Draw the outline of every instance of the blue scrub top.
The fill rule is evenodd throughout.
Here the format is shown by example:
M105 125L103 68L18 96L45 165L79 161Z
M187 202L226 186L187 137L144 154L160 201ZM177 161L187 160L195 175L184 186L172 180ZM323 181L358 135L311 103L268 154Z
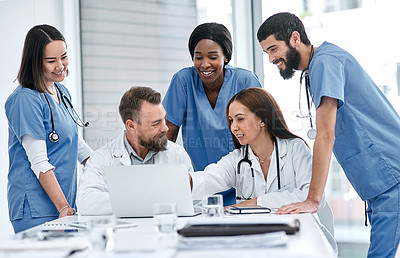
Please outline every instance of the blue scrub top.
M310 65L310 90L315 106L319 107L322 96L338 99L338 106L335 130L336 139L333 150L336 157L354 188L363 200L373 198L389 189L400 182L400 117L383 94L353 56L342 49L325 41L316 51Z
M211 106L205 93L201 79L194 66L185 68L177 72L172 78L171 83L163 101L164 107L167 113L166 119L177 126L182 126L182 132L183 144L191 159L195 171L203 170L209 163L215 163L222 157L228 154L234 147L230 132L228 128L225 113L226 106L230 99L238 92L243 89L253 87L262 87L256 74L250 71L244 69L231 67L228 64L225 68L224 81L219 93L217 101L214 110Z
M48 136L52 129L49 107L43 94L31 89L18 86L15 90L8 98L5 105L6 115L8 119L9 129L9 139L8 143L9 161L8 186L7 192L8 196L8 204L10 220L12 221L23 218L23 206L25 198L28 200L31 212L33 218L52 216L58 216L59 214L56 208L46 193L41 186L38 179L32 170L25 151L21 143L21 136L28 135L37 139L46 141L47 153L50 162L55 168L54 173L67 200L71 207L75 207L77 171L78 147L78 133L76 125L60 99L60 105L47 92L46 94L51 106L53 113L55 131L59 134L59 141L55 143L50 142ZM70 100L70 95L67 89L61 84L57 84L63 92Z

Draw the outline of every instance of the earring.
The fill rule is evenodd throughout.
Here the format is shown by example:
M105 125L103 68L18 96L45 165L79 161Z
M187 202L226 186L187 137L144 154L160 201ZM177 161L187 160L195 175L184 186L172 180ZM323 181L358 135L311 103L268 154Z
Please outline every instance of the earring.
M260 127L264 127L264 123L260 123Z

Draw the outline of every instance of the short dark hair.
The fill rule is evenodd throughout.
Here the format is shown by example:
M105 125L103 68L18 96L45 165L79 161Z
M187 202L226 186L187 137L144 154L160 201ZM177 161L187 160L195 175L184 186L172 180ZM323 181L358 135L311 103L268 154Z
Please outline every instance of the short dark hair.
M223 65L227 65L231 59L233 50L233 45L231 35L228 29L224 25L213 22L209 23L204 23L199 25L195 28L191 34L188 42L188 46L189 50L192 60L193 60L194 56L194 51L199 41L203 39L207 39L211 40L215 42L222 48L224 56L225 56L226 60Z
M285 41L289 47L289 41L293 32L296 31L300 34L300 38L303 43L307 45L311 44L307 36L304 25L301 21L296 15L286 12L281 12L283 13L278 13L271 16L266 20L264 22L259 28L257 34L258 41L260 42L264 40L271 35L274 35L277 40Z
M124 125L128 119L135 121L140 123L140 115L141 107L144 100L152 104L157 104L161 103L161 94L149 87L139 86L132 87L122 96L119 107L119 112Z
M231 123L229 119L229 109L231 104L235 101L237 101L248 108L256 117L260 118L265 125L266 130L273 136L283 139L294 138L300 138L299 136L292 134L288 128L281 110L278 104L270 93L264 89L260 88L247 88L242 90L233 96L228 103L226 107L226 117L228 124L229 129L231 127ZM242 146L231 131L231 134L235 148L239 148Z
M54 27L50 25L44 24L35 26L29 30L26 36L23 49L21 63L20 68L18 74L18 81L22 87L29 88L37 91L43 93L46 91L45 81L43 71L43 53L45 48L47 44L53 41L58 40L65 42L64 36Z

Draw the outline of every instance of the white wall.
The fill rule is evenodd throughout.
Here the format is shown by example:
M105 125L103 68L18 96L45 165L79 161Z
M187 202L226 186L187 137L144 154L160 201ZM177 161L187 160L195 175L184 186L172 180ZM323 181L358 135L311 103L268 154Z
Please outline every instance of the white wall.
M67 40L70 63L70 75L65 82L71 93L77 108L80 107L81 92L80 63L79 18L79 11L78 0L7 0L9 1L0 0L0 92L0 189L0 239L6 238L13 234L12 227L8 217L7 198L8 150L7 144L8 138L8 128L4 108L5 102L8 96L15 88L18 84L13 82L17 75L20 63L24 39L28 30L35 25L44 23L53 25L61 31Z
M164 95L167 90L173 74L184 67L193 65L187 46L188 39L196 24L196 9L195 0L172 0L158 1L136 0L116 0L112 1L104 0L80 0L81 10L82 61L84 120L90 123L89 127L84 129L86 141L93 149L97 149L113 140L123 131L124 127L119 116L118 107L122 95L132 86L149 86Z

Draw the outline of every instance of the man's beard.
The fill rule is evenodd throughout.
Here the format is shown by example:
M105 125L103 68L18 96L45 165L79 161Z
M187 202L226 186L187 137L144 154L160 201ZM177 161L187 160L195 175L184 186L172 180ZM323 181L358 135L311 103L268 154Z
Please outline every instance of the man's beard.
M145 139L141 137L139 137L138 141L140 145L141 145L152 151L157 152L166 150L168 148L166 148L168 140L165 131L165 133L158 134L152 138L148 139Z
M301 57L300 53L294 48L293 48L290 46L289 45L289 49L286 54L286 61L285 61L282 59L279 60L284 62L286 67L284 70L280 70L280 73L281 75L285 80L288 79L292 78L296 70L298 69Z

